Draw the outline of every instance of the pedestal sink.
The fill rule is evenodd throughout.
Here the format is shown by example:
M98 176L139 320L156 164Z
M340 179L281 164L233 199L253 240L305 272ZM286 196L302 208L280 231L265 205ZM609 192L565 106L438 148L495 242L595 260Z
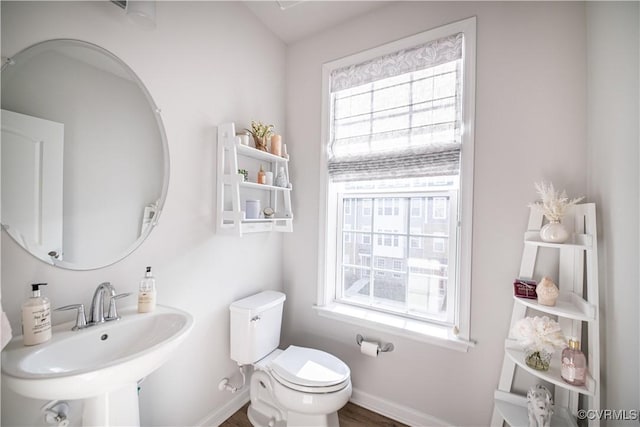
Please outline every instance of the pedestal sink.
M117 426L139 426L137 382L164 364L188 334L193 326L193 319L191 315L180 310L159 305L154 312L140 314L133 308L121 310L121 319L76 331L71 331L73 322L54 326L52 339L47 343L27 347L23 345L21 335L12 340L2 352L2 379L9 388L21 395L35 399L56 400L84 399L83 425Z

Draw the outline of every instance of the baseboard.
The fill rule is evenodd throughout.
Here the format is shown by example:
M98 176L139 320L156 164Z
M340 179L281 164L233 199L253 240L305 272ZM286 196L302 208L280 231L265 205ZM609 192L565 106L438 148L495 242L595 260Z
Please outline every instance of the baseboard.
M249 389L248 385L246 388L238 393L228 402L220 408L211 412L195 425L201 427L217 427L230 417L247 403L250 401Z
M417 411L413 409L396 403L367 393L354 388L350 401L355 404L410 426L428 426L432 427L441 426L450 426L452 424L433 416ZM235 395L230 401L217 410L213 411L196 424L196 426L203 427L207 427L218 426L230 417L250 400L249 391L248 387Z
M413 409L396 403L367 393L354 388L350 401L355 404L410 426L428 426L432 427L439 426L450 426L453 424L424 413L420 412Z

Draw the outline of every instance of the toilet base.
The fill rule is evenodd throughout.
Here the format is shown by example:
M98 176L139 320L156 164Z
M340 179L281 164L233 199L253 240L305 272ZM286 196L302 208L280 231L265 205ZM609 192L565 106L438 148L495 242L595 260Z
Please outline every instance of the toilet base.
M291 391L279 384L267 373L260 371L255 371L250 382L250 391L251 403L248 409L247 414L251 424L256 427L339 427L339 423L337 411L322 414L326 409L333 409L328 405L316 400L306 409L306 413L292 411L286 408L273 397L280 394ZM336 409L344 406L351 394L351 384L340 394L340 399L337 403L332 399ZM305 401L309 399L321 399L329 396L323 394L312 396L301 394L300 397Z
M271 416L259 411L251 404L248 409L247 413L249 420L254 427L305 427L312 426L335 427L339 427L339 420L337 412L325 415L308 415L288 412L285 420L275 414L274 408L263 408L271 411Z

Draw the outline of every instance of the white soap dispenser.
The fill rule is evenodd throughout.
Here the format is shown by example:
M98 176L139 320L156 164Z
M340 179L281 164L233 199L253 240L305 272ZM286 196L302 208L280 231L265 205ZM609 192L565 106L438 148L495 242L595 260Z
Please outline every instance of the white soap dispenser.
M25 346L40 344L45 342L51 339L51 316L50 303L47 297L42 297L39 288L41 286L48 285L45 283L31 284L32 290L32 295L22 306L22 318L23 342Z
M144 278L140 281L138 300L138 313L144 313L151 312L155 309L156 303L156 298L155 279L152 274L150 266L147 266Z

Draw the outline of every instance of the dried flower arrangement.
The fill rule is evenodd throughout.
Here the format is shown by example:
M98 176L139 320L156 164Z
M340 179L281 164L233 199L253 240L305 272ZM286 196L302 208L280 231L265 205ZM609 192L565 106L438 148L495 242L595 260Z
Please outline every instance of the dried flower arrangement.
M520 346L522 346L526 353L526 362L530 367L540 370L547 370L551 356L556 348L562 348L566 347L566 340L559 324L555 321L546 316L540 317L526 317L517 321L511 331L512 336L517 339Z
M267 151L267 140L273 133L274 125L266 125L259 121L251 121L251 129L244 129L247 131L253 136L256 148L263 151Z
M584 199L584 197L575 198L570 200L564 190L560 192L555 189L552 183L547 183L543 181L540 183L535 183L535 188L541 199L541 201L529 204L529 207L534 207L541 210L544 216L551 222L559 222L565 214L568 207L575 205Z

